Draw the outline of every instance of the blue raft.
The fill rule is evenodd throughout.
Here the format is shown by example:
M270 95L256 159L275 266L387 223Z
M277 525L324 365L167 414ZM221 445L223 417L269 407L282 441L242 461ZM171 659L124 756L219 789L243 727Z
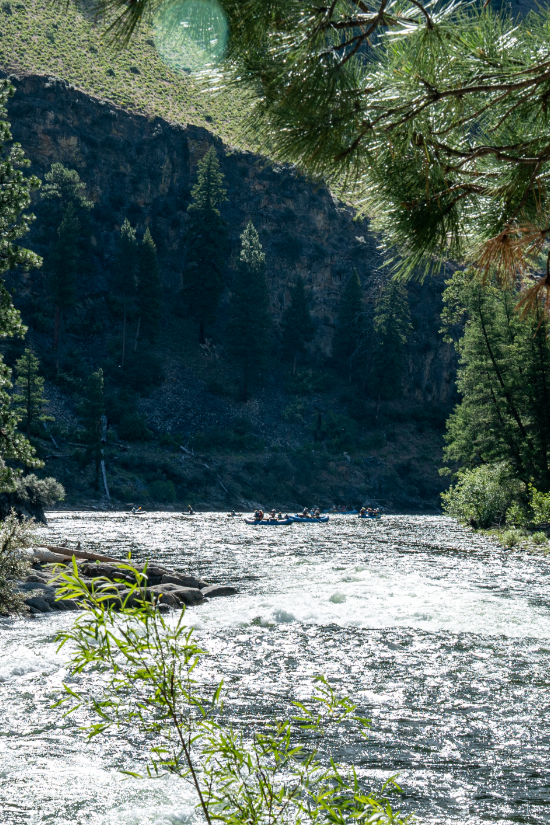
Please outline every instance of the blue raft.
M263 519L259 520L248 518L244 519L245 523L253 525L266 526L277 526L288 525L293 523L294 519L289 517L288 519L276 520L278 519Z
M320 516L319 518L307 517L303 517L298 514L290 517L292 522L301 523L325 523L329 521L329 515Z

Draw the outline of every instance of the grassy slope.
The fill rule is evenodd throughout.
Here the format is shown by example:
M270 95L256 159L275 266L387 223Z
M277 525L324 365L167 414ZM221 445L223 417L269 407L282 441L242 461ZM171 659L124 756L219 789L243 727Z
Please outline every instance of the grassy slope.
M81 5L35 0L25 3L4 0L0 5L0 66L9 72L54 75L69 82L82 91L113 102L131 111L137 111L159 116L171 122L203 126L216 133L226 142L234 143L239 110L238 98L219 97L215 99L199 90L191 75L174 73L159 57L149 28L144 26L128 49L120 52L110 49L100 27L95 25L93 16Z

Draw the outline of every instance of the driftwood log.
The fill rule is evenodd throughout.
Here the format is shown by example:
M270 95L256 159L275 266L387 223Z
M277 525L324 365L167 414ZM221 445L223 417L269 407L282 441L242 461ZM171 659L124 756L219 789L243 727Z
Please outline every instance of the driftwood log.
M32 547L31 552L37 551L42 548L47 550L51 553L69 559L73 557L93 561L100 561L110 563L124 563L124 560L117 559L107 556L91 552L74 549L62 546L40 545L41 546Z

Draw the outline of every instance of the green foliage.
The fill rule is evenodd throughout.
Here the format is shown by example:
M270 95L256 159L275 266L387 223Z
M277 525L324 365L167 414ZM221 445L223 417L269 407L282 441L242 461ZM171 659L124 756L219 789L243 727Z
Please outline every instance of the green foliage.
M550 400L550 350L548 321L540 309L522 316L513 310L518 299L515 291L501 290L493 282L481 283L474 271L456 272L449 281L443 297L445 305L443 313L444 331L451 334L458 324L465 323L463 336L455 343L459 356L457 386L463 398L448 420L445 453L446 462L460 462L468 468L481 463L508 462L513 468L513 473L527 483L533 478L534 483L544 489L549 487L550 430L547 425L547 411Z
M232 290L230 318L227 331L228 339L228 353L242 371L242 398L246 401L248 397L248 390L250 379L259 377L266 364L269 351L269 333L271 325L267 287L265 277L265 255L262 250L257 231L250 221L241 236L241 249Z
M50 226L59 226L69 207L72 207L77 218L83 218L93 207L93 202L86 198L86 185L81 181L77 170L67 168L61 163L52 163L50 170L44 176L44 181L40 193L41 200L47 205L47 209L43 210L42 222Z
M509 509L514 502L521 498L525 490L525 485L513 477L509 466L504 463L490 465L486 464L473 469L459 470L457 482L441 495L444 511L462 523L481 528L502 524Z
M114 266L114 285L115 291L122 304L122 317L123 327L122 340L121 367L124 368L126 357L126 338L128 310L133 307L137 283L138 271L138 249L135 231L126 217L123 223L117 241L117 248Z
M329 411L329 413L323 417L320 431L317 431L319 437L326 445L328 451L335 454L351 450L355 447L357 439L357 425L355 421L347 416Z
M248 452L261 452L264 447L263 441L256 435L252 426L246 419L239 418L234 420L229 428L214 427L204 432L197 432L191 441L191 445L197 452L235 452L239 453Z
M501 534L500 539L502 544L506 547L511 548L519 546L525 539L525 537L519 530L515 529L508 529Z
M121 439L132 441L147 441L152 439L153 435L151 431L147 428L146 422L144 417L136 411L131 411L123 414L118 425L118 434Z
M544 545L548 544L548 539L545 533L541 531L537 531L530 536L530 541L536 545Z
M17 479L16 484L16 491L17 499L28 507L36 507L44 509L52 506L59 501L63 501L65 497L65 488L55 478L51 477L40 478L33 474L28 474Z
M75 286L77 267L79 261L78 250L78 242L80 234L80 223L73 204L69 204L63 215L61 222L57 230L57 236L51 254L47 260L48 269L50 273L50 288L52 297L56 307L65 310L73 306L75 299Z
M59 704L68 704L69 710L85 707L95 716L87 731L93 737L112 728L133 739L137 732L152 742L148 775L170 775L188 781L194 790L198 815L210 825L215 821L227 825L245 822L270 825L276 808L276 823L286 825L298 822L323 825L336 821L369 821L384 825L402 825L410 820L393 811L389 802L364 788L355 770L336 763L330 751L328 733L344 730L349 740L361 742L369 725L348 698L339 698L324 678L316 677L312 698L293 704L295 708L248 737L230 724L223 713L221 684L209 689L207 694L196 685L193 672L205 654L194 639L193 631L184 625L184 611L175 619L165 619L145 595L146 576L127 565L121 565L121 572L131 572L137 584L129 586L123 603L114 584L92 593L81 579L74 561L72 572L59 574L65 597L75 599L89 607L70 628L57 636L61 645L69 643L71 651L71 682ZM100 674L99 690L89 690L89 673ZM396 786L393 778L384 784L382 792ZM116 614L109 605L122 606Z
M150 343L154 343L158 340L162 311L162 297L163 291L158 266L156 245L147 226L139 252L138 285L138 295L140 326L140 334Z
M283 315L281 326L282 334L283 355L286 360L293 361L295 367L297 357L305 352L306 344L312 340L314 335L314 327L309 310L308 302L303 279L299 275L291 291L291 300Z
M287 421L293 421L303 423L305 419L306 408L304 403L300 401L296 401L286 406L281 414L283 419Z
M403 284L395 280L390 280L384 286L377 302L374 317L374 347L372 365L369 382L371 395L385 401L396 399L401 396L403 378L407 362L406 344L408 333L412 328L406 288Z
M36 526L33 520L24 519L20 521L13 509L10 514L2 523L0 527L0 615L22 612L26 609L23 602L25 595L17 591L15 587L15 580L23 578L28 571L29 564L22 551L33 543L31 538Z
M44 413L47 402L44 396L44 380L39 373L40 362L31 348L26 348L22 357L18 359L15 366L16 376L15 386L20 391L13 395L13 402L16 406L14 411L21 418L28 437L30 437L33 424L38 422L53 421L53 417Z
M149 486L149 496L155 501L163 503L173 503L176 499L176 489L172 481L164 480L156 480Z
M348 370L351 378L355 369L359 366L360 357L361 341L364 334L364 312L361 282L355 269L347 282L341 297L332 345L332 355L337 363Z
M212 324L215 320L219 303L224 287L224 272L228 250L227 241L227 227L221 216L219 207L226 199L226 191L223 186L224 179L214 147L210 147L198 165L198 179L192 190L193 201L188 208L189 220L186 241L186 256L184 274L183 297L188 314L200 324L199 339L200 343L204 343L204 327Z
M58 349L63 314L75 304L77 275L85 272L90 263L91 251L91 228L89 213L94 204L85 198L85 186L76 170L67 168L60 163L54 163L45 175L45 182L41 191L39 236L43 242L50 244L50 252L46 258L46 268L49 275L50 296L55 308L54 341L54 350Z
M536 523L541 523L550 522L550 493L543 493L536 489L533 484L529 484L530 505L533 515L533 521Z
M286 384L286 391L291 394L300 395L309 395L318 393L328 390L330 381L329 376L325 373L311 369L303 370L296 370L296 373L290 376Z
M525 527L529 521L528 514L524 506L522 506L516 501L507 509L505 517L505 523L513 527Z

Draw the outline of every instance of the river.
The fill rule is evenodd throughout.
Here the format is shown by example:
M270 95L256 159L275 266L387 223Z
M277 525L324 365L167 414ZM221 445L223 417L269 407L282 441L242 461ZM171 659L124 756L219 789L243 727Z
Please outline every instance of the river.
M170 513L145 514L53 512L40 532L42 542L81 541L82 547L121 557L131 550L134 560L155 559L202 576L209 581L237 584L239 596L212 600L187 612L210 656L203 666L204 679L225 679L231 715L250 724L284 708L289 699L307 695L315 673L324 673L339 690L352 696L373 725L367 744L338 743L338 757L358 764L364 780L376 785L397 772L403 794L398 806L429 825L475 825L488 822L541 824L550 821L550 574L550 561L543 556L504 551L443 517L388 516L375 523L338 515L328 524L258 529L215 513L186 518ZM193 820L192 800L186 786L172 778L153 780L124 779L118 771L144 768L145 742L111 734L87 743L75 720L51 708L67 676L65 651L56 652L55 633L74 620L74 612L28 619L0 621L0 824L49 823L56 825L182 825Z

